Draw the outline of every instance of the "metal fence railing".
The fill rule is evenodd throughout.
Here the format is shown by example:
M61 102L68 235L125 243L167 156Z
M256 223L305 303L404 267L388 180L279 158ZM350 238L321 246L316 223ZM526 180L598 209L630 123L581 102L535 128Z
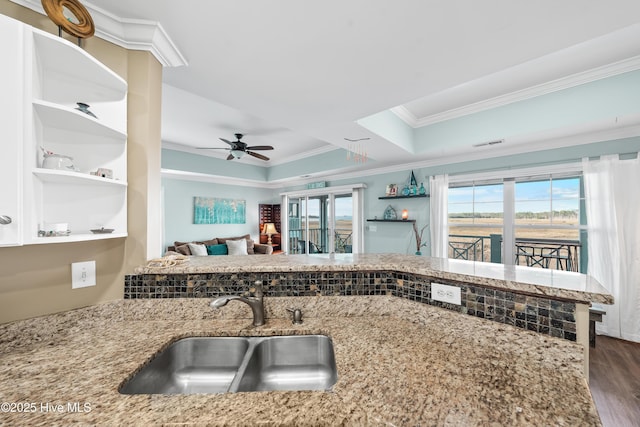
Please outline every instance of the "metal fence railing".
M523 239L516 239L516 244L515 261L516 265L538 266L538 267L577 272L580 271L580 259L579 252L581 249L581 242L577 240L543 239Z
M515 243L515 264L519 265L569 271L580 272L580 252L583 246L579 240L548 239L543 238L518 238ZM461 235L451 234L449 238L449 258L477 261L487 261L500 263L502 256L502 235L494 234L487 236Z
M304 229L289 229L289 253L294 254L301 254L306 253L308 245L309 253L329 253L328 247L329 243L328 232L330 231L326 228L309 228L307 237ZM334 253L352 253L352 229L335 229L334 240Z
M491 244L485 244L485 240L490 240L489 236L456 235L449 235L449 258L479 261L490 261Z

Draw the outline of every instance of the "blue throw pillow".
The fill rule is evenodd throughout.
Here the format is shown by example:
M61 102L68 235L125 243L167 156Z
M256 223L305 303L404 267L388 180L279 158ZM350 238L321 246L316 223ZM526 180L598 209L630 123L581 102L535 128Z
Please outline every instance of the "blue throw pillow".
M206 246L207 250L208 255L227 255L228 253L228 249L226 244L219 244L215 245L212 245Z

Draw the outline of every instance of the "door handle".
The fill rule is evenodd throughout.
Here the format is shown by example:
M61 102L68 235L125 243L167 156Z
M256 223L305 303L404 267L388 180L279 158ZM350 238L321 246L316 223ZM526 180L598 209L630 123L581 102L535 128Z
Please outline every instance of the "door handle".
M6 225L11 223L12 222L12 218L10 216L4 215L0 215L0 225Z

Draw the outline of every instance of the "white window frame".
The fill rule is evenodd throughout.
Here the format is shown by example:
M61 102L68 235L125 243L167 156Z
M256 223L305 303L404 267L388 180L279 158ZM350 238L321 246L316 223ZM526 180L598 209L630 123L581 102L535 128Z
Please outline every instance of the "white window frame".
M335 195L339 195L351 193L353 206L352 223L353 232L352 237L352 254L364 253L364 224L363 215L364 189L366 189L366 184L362 183L348 185L301 190L281 193L283 211L282 218L288 218L289 214L289 200L292 198L298 198L306 202L309 197L324 195L328 195L330 199L331 210L335 210ZM289 253L289 228L288 221L283 221L282 228L282 235L288 237L281 240L282 249L285 253ZM335 237L333 232L329 232L329 243L330 253L334 253L335 249ZM330 227L334 227L333 222L333 212L330 212ZM308 234L308 223L307 225L307 236ZM306 253L308 253L308 247Z
M565 163L561 164L517 169L508 169L479 173L449 176L449 188L503 183L503 218L502 231L503 235L502 254L502 263L506 265L515 265L515 228L569 228L565 226L543 225L524 225L515 223L515 184L522 181L542 179L546 176L550 179L560 179L564 177L582 176L582 163ZM466 227L488 228L483 224L465 224ZM586 224L574 228L581 230L586 230ZM452 228L457 227L449 225L449 234Z

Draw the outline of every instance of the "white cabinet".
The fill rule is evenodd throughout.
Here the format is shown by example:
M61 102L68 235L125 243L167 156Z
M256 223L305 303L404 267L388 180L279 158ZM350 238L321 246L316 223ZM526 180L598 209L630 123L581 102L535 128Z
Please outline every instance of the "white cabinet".
M23 86L24 62L21 42L23 34L21 23L0 15L0 57L4 58L3 64L0 68L0 212L0 246L11 246L20 245L22 241L22 165L23 115L24 105Z
M22 181L22 189L18 191L22 200L21 229L23 244L37 244L67 242L123 237L127 234L127 85L125 81L78 46L66 40L18 22L23 33L20 39L3 37L1 44L19 49L23 69L21 75L4 79L19 89L19 108L15 108L16 101L0 100L2 111L14 108L20 112L14 122L20 124L21 144L20 161L16 162ZM61 169L44 168L43 150L72 158L73 168ZM49 224L66 223L70 233L51 236ZM99 169L112 170L112 178L91 175ZM79 110L77 103L87 104L94 117ZM91 229L114 229L112 234L93 234ZM0 26L4 28L6 23L2 19Z

